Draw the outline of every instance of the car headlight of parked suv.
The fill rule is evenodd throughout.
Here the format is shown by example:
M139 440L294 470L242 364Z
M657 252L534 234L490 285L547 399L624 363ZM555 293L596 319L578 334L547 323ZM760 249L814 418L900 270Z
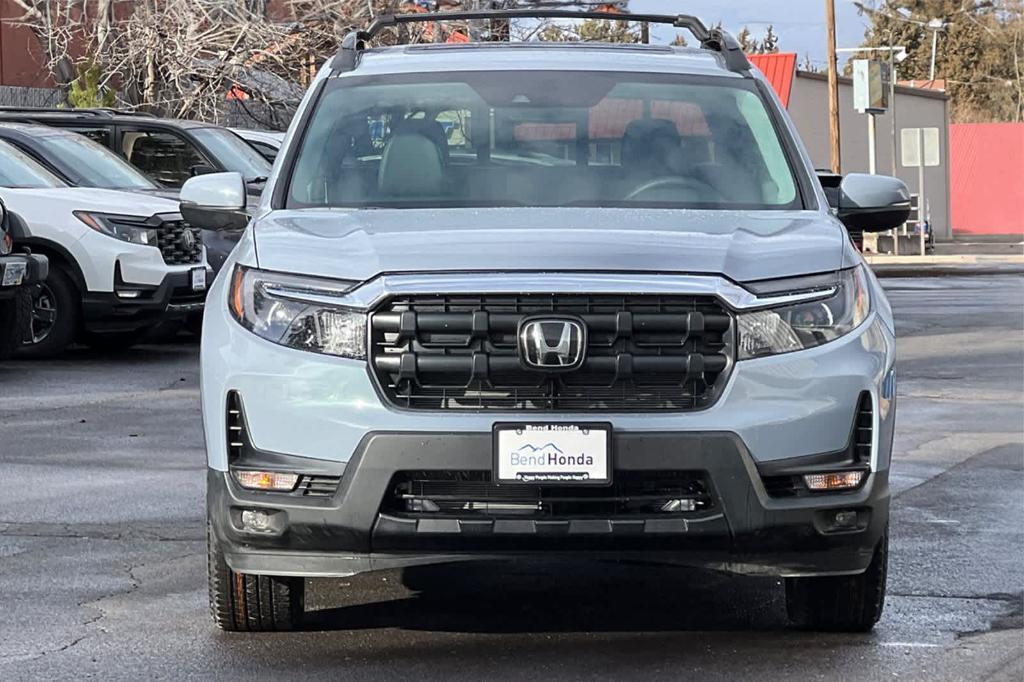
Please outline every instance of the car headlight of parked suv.
M739 314L737 318L739 335L738 358L742 360L812 348L837 339L857 328L867 317L870 310L870 298L863 266L837 272L832 284L822 284L823 297L793 305L758 310Z
M266 340L292 348L353 359L366 359L366 313L337 305L333 301L354 286L353 282L313 278L270 272L237 265L233 273L229 293L229 307L233 316L242 326Z
M118 215L95 212L79 211L73 211L74 215L81 221L97 232L126 242L143 245L156 246L158 241L158 230L147 224L148 217Z

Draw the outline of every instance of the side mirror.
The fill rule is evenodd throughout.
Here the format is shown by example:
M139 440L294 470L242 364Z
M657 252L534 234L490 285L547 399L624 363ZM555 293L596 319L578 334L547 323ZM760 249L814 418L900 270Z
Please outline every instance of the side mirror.
M895 228L906 222L910 214L911 207L909 191L905 183L895 177L855 173L844 176L836 194L836 206L837 216L851 232L879 232Z
M250 217L246 213L246 187L241 174L236 172L222 172L192 177L185 182L180 193L180 211L184 219L193 226L209 230L243 230L247 224Z
M205 164L196 164L189 168L190 175L194 177L202 175L213 174L217 172L217 169L212 166Z

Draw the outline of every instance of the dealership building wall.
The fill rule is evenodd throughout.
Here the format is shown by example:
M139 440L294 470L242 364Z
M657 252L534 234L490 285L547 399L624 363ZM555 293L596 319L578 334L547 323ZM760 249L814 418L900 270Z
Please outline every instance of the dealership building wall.
M897 86L895 95L896 155L896 175L906 183L912 193L918 193L918 169L900 167L899 132L905 128L937 128L939 132L940 166L924 168L925 198L936 240L952 239L950 203L950 170L948 101L944 92ZM827 76L820 74L797 71L789 95L789 112L817 168L829 168L830 159ZM868 116L857 112L853 105L853 88L850 79L841 78L839 87L842 172L869 172ZM893 128L893 106L889 111L876 116L876 138L877 142L876 173L893 174L892 134Z

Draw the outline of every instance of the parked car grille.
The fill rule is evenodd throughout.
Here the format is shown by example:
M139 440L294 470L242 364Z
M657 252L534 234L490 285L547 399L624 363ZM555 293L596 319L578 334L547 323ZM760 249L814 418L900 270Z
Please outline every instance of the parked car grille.
M731 365L732 315L711 297L644 295L529 295L421 296L392 298L371 316L371 366L385 398L398 407L413 409L469 409L573 411L631 411L694 410L713 403ZM520 324L527 316L570 315L582 321L587 331L585 358L579 369L555 373L526 368L520 361L517 339Z
M158 246L161 252L165 263L169 265L181 265L198 263L202 262L202 231L180 220L162 222L158 228Z
M419 471L399 472L393 478L382 508L382 512L402 516L477 518L512 517L523 518L663 516L702 513L714 509L715 503L705 471L615 471L611 486L573 486L497 485L491 481L491 471Z

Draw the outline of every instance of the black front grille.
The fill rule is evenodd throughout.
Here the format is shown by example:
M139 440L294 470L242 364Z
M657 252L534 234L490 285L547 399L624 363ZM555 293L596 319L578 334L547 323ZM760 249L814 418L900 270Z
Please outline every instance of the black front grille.
M171 265L183 265L200 263L202 259L202 231L181 220L173 220L162 222L157 229L158 245L165 263Z
M399 516L477 518L580 518L656 517L702 513L714 509L715 503L705 472L696 471L615 471L611 486L545 486L514 484L497 485L491 481L491 471L422 471L399 472L393 478L382 508L382 512Z
M415 409L480 409L578 411L633 411L694 410L712 404L730 366L732 316L711 297L644 295L527 295L423 296L392 298L371 316L371 359L373 371L386 398L399 407ZM571 371L552 373L523 367L517 341L520 324L525 317L568 315L583 321L588 333L583 366Z

